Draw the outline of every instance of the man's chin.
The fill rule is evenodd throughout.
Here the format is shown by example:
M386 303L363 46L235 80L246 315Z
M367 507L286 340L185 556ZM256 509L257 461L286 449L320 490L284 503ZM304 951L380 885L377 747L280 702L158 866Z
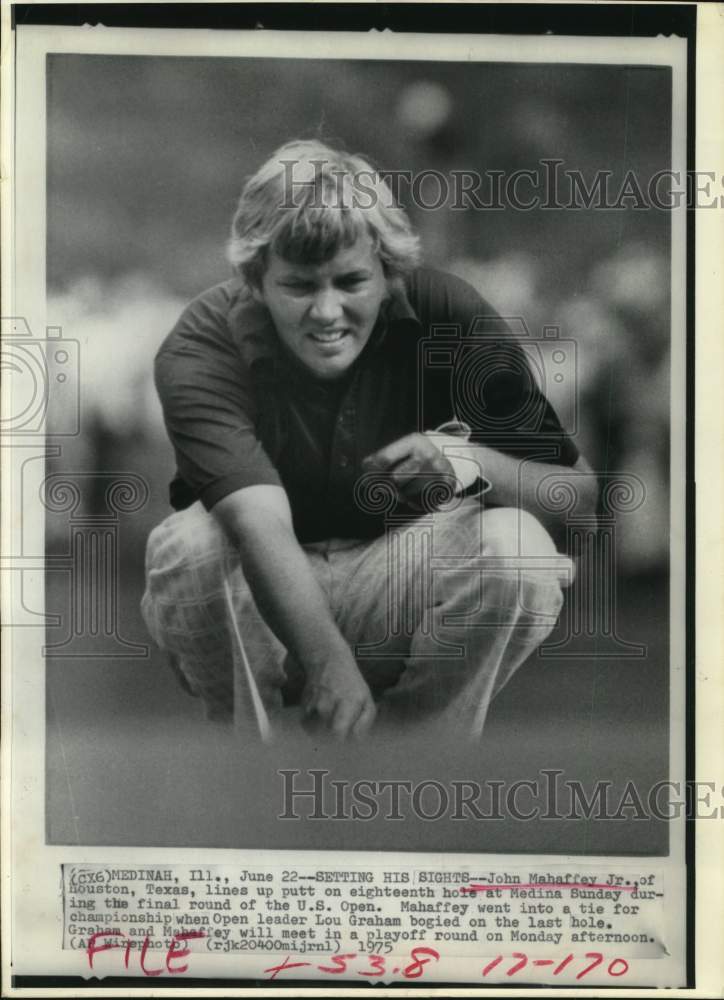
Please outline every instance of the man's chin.
M340 356L335 358L326 359L323 361L316 360L314 364L309 364L305 365L311 374L322 380L334 380L342 377L353 365L355 358L345 357Z
M333 381L342 378L350 368L352 364L348 364L343 367L325 367L324 370L317 370L313 371L314 375L321 380L326 381Z

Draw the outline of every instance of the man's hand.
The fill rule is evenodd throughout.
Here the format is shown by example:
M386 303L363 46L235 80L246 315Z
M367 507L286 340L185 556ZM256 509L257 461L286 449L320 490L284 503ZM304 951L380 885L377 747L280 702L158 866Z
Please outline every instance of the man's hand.
M451 463L439 449L431 437L423 433L413 433L403 437L364 459L362 465L365 471L382 473L393 482L403 500L408 502L417 500L422 490L436 480L452 485L456 482L455 472Z
M308 673L301 703L308 720L319 719L338 739L343 740L350 736L359 737L368 731L374 721L377 710L370 691L351 655L334 664Z
M287 495L281 487L259 485L241 489L219 501L212 509L239 549L243 570L258 608L268 625L305 674L306 684L302 699L308 715L322 721L339 738L361 735L371 726L376 714L375 704L348 645L334 620L327 600L294 533Z

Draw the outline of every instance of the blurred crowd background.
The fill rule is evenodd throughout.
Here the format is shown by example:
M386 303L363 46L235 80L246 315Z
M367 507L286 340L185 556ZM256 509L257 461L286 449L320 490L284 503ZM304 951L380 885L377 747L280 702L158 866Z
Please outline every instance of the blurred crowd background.
M48 63L47 322L79 342L82 432L48 462L53 471L131 473L148 481L149 499L140 511L120 518L118 623L126 641L149 643L139 612L146 536L167 513L173 459L152 382L152 361L158 346L190 298L231 274L223 254L230 219L245 178L280 144L292 138L318 136L364 154L385 171L533 171L548 157L592 180L597 171L610 171L612 191L634 170L644 190L651 176L670 165L670 75L660 67L129 57L52 55ZM577 442L597 471L631 471L646 484L646 502L637 512L619 516L616 572L618 627L624 638L647 646L644 660L539 660L522 670L497 700L483 748L488 773L527 778L539 763L571 769L576 777L631 777L646 783L666 775L668 756L667 603L670 295L669 217L661 210L420 210L403 184L400 197L422 235L427 264L455 272L470 281L501 314L522 318L534 339L549 325L577 344ZM48 659L48 837L60 842L250 844L263 828L265 845L322 845L333 833L279 829L275 802L255 806L255 826L246 823L245 805L277 795L267 750L250 757L247 746L205 729L199 704L181 692L163 657L150 646L150 659L115 660L98 633L80 658ZM486 831L483 849L605 852L620 849L653 854L666 840L643 824L570 824ZM470 831L437 823L414 834L407 846L470 850ZM47 608L61 617L60 633L74 615L68 574L49 572ZM68 514L48 516L49 552L68 551ZM550 381L545 388L565 425L573 426L573 395ZM345 831L346 846L372 846L376 839L357 829ZM85 514L102 513L102 490L83 497ZM400 847L388 828L379 833L379 846ZM179 799L178 768L188 777ZM395 759L383 749L382 769Z
M611 172L610 189L616 193L628 171L634 171L644 191L651 176L670 165L670 100L668 71L650 67L581 66L248 59L163 58L53 55L48 74L48 320L80 342L83 436L63 453L60 463L69 468L133 470L149 477L152 501L135 522L141 533L167 511L166 484L173 467L151 381L152 360L157 347L189 299L230 274L223 254L230 218L245 178L283 141L316 135L366 155L382 170L504 172L539 168L543 158L562 160L561 170L579 170L590 183L598 170ZM409 185L400 184L400 197L423 237L426 262L467 278L501 314L523 318L534 338L550 324L577 342L578 443L595 469L633 471L646 483L647 501L639 515L621 519L621 570L632 572L662 570L668 551L669 218L662 210L483 210L423 209L413 204ZM571 383L559 391L552 381L545 387L565 425L573 426ZM434 202L434 186L424 196Z

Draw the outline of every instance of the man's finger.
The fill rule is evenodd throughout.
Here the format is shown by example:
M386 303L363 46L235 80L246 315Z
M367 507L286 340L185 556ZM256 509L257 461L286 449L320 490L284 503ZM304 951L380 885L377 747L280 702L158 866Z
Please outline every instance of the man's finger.
M352 728L351 733L354 738L359 738L366 734L372 726L377 714L377 708L374 702L370 700L366 704L362 712Z
M410 456L388 470L389 475L393 482L397 484L402 484L419 475L422 469L419 459L413 456Z
M366 468L378 469L384 471L406 458L414 451L417 434L409 434L388 445L364 459L363 464Z
M401 483L395 483L399 499L404 503L413 503L418 500L424 488L428 485L430 481L429 477L423 477L408 479Z
M321 719L315 711L302 716L301 724L304 730L311 734L317 734L322 730L323 724Z
M322 719L326 719L332 715L335 705L335 700L332 695L324 691L313 690L309 697L305 702L304 706L305 714L309 715L318 714Z
M335 712L332 722L332 733L338 739L345 739L348 735L359 714L360 710L360 705L346 700L339 703Z

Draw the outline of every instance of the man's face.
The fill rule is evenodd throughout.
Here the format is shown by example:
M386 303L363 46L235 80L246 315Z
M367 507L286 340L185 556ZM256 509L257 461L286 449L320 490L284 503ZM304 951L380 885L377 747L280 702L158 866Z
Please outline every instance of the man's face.
M259 297L268 308L280 339L286 347L311 373L322 379L335 379L347 371L365 347L378 318L380 307L387 294L386 281L381 263L369 236L365 235L348 248L340 250L330 261L317 265L294 264L275 254L271 255L262 283Z

